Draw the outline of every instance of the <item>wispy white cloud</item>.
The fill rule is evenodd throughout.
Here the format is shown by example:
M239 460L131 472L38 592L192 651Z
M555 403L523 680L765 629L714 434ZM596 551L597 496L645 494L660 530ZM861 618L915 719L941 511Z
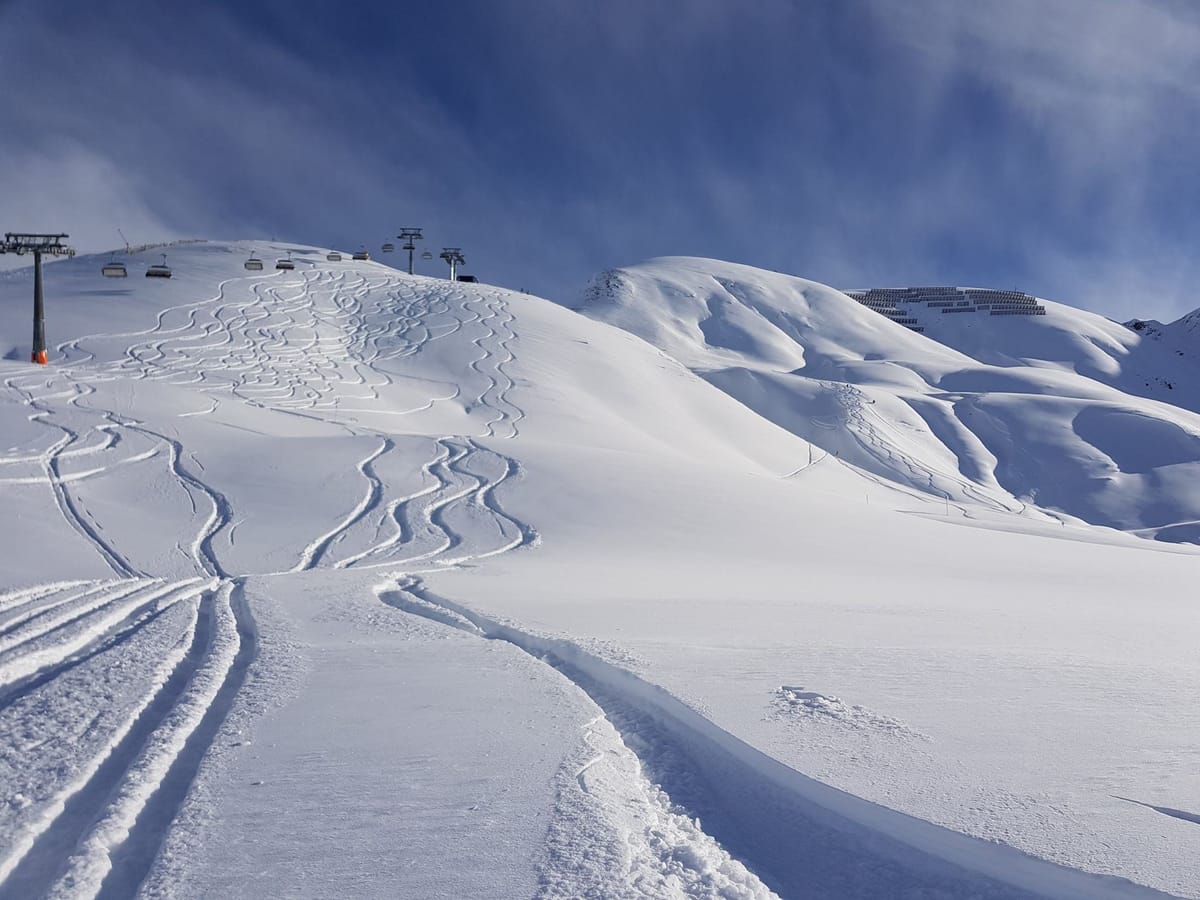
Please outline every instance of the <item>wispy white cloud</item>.
M1030 278L1070 300L1121 317L1156 314L1168 318L1195 301L1189 288L1198 271L1187 262L1197 233L1172 220L1171 195L1192 189L1188 181L1171 188L1181 159L1200 138L1200 10L1194 4L1157 0L1055 0L1012 0L995 4L941 0L916 0L902 4L872 0L875 26L905 52L917 75L912 82L929 117L914 128L945 126L948 109L961 103L964 84L997 105L1039 150L1040 170L1016 147L1003 174L1017 188L1021 179L1036 182L1046 208L1061 224L1056 235L1053 227L1028 228L1017 245ZM988 196L983 185L974 194Z
M0 171L5 220L19 224L51 219L69 227L86 249L112 246L115 226L123 222L160 236L200 233L269 235L290 228L294 239L343 233L347 243L393 230L392 210L428 203L441 166L470 168L473 145L438 105L425 102L415 88L364 86L352 71L328 72L216 8L188 22L192 33L182 39L187 55L151 52L161 22L146 22L116 11L103 34L60 30L49 20L26 21L19 46L3 46L3 57L38 89L26 94L24 85L0 99L0 117L14 126L0 131L0 152L8 162ZM405 153L406 145L421 148L415 159ZM173 42L181 40L174 25L166 33ZM29 69L38 59L47 62L38 73Z
M5 168L9 174L0 178L0 194L3 198L4 229L69 234L72 246L85 251L116 247L123 244L117 230L122 229L132 243L172 239L182 235L157 216L144 201L142 187L109 159L76 145L65 143L52 150L38 153L18 152L5 155ZM0 257L0 266L7 268L28 264L28 258Z

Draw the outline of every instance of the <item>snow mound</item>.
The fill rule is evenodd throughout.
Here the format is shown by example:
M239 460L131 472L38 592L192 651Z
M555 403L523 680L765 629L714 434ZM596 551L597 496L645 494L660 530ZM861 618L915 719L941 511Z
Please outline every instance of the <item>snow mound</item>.
M838 697L806 689L799 685L782 685L773 692L773 717L778 720L802 723L834 724L844 727L876 731L901 736L916 736L923 737L896 718L875 712L861 705L848 703Z

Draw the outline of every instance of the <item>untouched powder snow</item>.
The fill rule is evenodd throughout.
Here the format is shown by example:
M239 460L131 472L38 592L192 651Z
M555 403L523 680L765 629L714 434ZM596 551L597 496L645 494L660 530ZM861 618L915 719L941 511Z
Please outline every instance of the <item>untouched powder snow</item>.
M102 258L81 257L46 267L50 366L24 364L28 271L0 274L0 492L0 897L842 897L1199 898L1196 615L1197 415L1145 383L1180 377L1139 333L1054 305L1038 323L997 322L1004 336L912 333L822 285L713 261L661 260L601 276L579 313L539 298L485 285L447 283L298 246L209 241L168 248L172 280L142 278L153 252L130 256L128 280L101 279ZM262 273L242 268L252 248L268 262ZM270 268L290 250L295 270Z
M576 306L586 314L638 334L757 412L869 474L946 500L969 516L977 509L1076 519L1166 541L1199 543L1200 535L1200 354L1181 350L1189 316L1172 327L1173 340L1163 344L1096 315L1044 300L1042 316L946 315L921 303L900 304L925 333L916 333L828 287L797 278L710 260L667 258L598 275Z

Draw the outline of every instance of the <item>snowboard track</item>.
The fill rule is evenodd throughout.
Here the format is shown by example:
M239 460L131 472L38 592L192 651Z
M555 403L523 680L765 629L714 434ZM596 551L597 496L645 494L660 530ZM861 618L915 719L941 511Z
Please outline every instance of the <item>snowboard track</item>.
M726 731L670 693L564 639L536 635L482 615L427 590L419 577L405 576L378 591L381 601L403 612L489 640L503 641L554 669L588 696L639 759L646 775L714 839L770 887L784 897L877 898L880 884L888 884L896 896L969 896L994 900L1026 900L1050 896L1094 900L1105 898L1166 898L1171 896L1118 878L1088 874L1033 857L1007 846L978 839L890 810L808 778ZM583 773L601 760L593 758L574 774L581 791L588 791Z

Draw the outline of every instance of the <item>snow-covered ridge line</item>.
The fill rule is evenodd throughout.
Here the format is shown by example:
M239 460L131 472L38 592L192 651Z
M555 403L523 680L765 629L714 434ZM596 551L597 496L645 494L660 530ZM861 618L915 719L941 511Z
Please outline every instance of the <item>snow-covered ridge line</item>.
M1200 544L1200 354L1151 328L1149 337L1092 313L1015 291L949 288L916 288L842 292L808 280L715 260L666 258L603 273L584 290L577 310L643 338L762 416L872 475L961 505L996 509L1025 517L1071 519L1161 541ZM856 397L853 407L841 402L849 391Z
M490 639L504 640L558 670L600 705L627 744L636 747L651 775L660 779L670 795L672 772L654 769L654 756L666 754L687 760L699 779L685 775L681 783L705 782L712 791L707 797L709 833L727 848L736 848L752 871L786 896L833 889L839 897L867 897L878 888L881 867L888 883L900 890L971 891L980 896L1008 896L1000 885L1060 900L1146 900L1171 896L1122 879L1081 872L1024 854L1008 846L986 842L874 804L809 778L732 735L660 687L591 654L569 640L539 636L481 615L464 605L428 592L419 578L411 577L376 589L382 601L399 610ZM823 833L822 854L832 848L843 856L828 873L804 858L803 847L814 843L814 831ZM871 876L860 886L846 872L862 864L863 857L873 859Z

